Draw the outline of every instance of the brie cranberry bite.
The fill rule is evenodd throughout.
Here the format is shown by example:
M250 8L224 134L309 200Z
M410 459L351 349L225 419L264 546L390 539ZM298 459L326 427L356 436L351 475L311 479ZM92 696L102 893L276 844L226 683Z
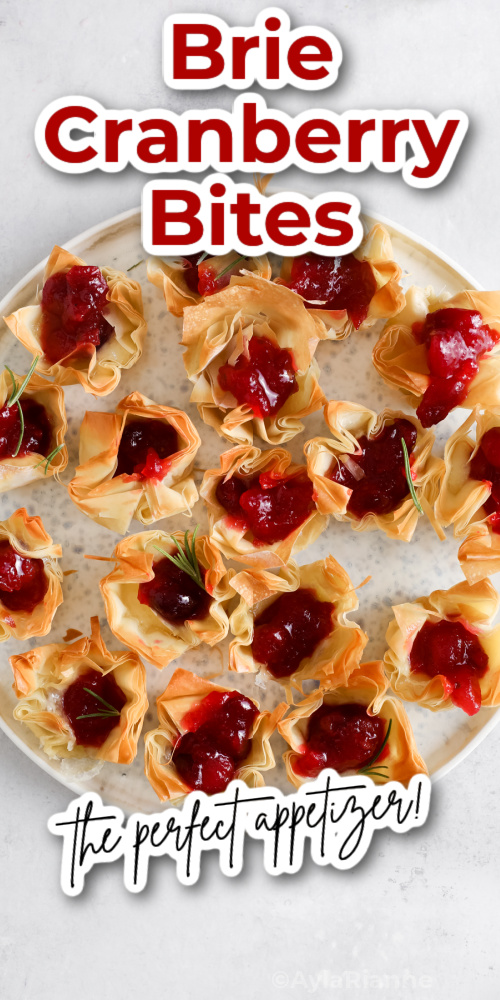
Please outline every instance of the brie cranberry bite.
M63 576L58 561L62 554L61 546L53 543L39 516L29 516L25 508L20 508L4 521L0 521L0 643L12 637L21 640L48 634L56 610L63 600L61 584Z
M417 415L423 427L429 427L442 421L455 407L494 406L500 404L500 292L463 291L450 298L435 296L431 289L424 290L414 287L407 292L405 309L383 331L373 351L373 364L386 383L401 389L417 407Z
M471 585L464 581L445 591L435 591L426 598L392 607L394 617L388 628L386 638L389 647L384 658L392 690L406 701L413 701L433 711L458 707L471 716L477 713L481 707L492 707L500 704L500 626L491 630L491 623L498 610L500 597L489 581L484 580Z
M432 519L432 507L437 496L443 463L431 454L435 434L421 429L417 419L400 411L385 409L378 415L368 408L346 401L330 401L325 408L325 421L333 438L315 438L305 443L308 474L314 485L317 507L322 513L334 515L337 520L349 521L356 531L381 529L389 537L409 541L413 536L421 509Z
M122 534L126 532L133 517L145 525L176 514L189 512L199 496L192 475L194 460L201 443L198 433L187 415L174 407L158 405L139 392L133 392L118 404L115 413L87 412L82 422L80 434L80 463L68 488L69 495L78 508L98 523Z
M457 554L461 567L469 583L477 582L500 570L500 409L493 409L481 412L477 407L446 443L444 460L445 466L435 510L436 517L443 526L453 525L455 538L465 538Z
M254 276L236 277L227 288L211 296L198 305L185 308L183 328L184 364L189 378L194 384L191 400L196 403L202 419L234 444L252 444L254 433L272 445L284 444L303 429L302 418L318 409L325 401L318 382L319 369L313 357L318 341L317 327L300 298L287 288Z
M337 257L309 253L284 260L280 280L302 297L308 309L318 325L320 339L341 340L358 330L362 332L372 327L379 320L391 318L402 310L406 301L400 284L402 270L393 259L390 236L383 226L375 225L358 248L352 253Z
M262 672L285 687L290 698L292 686L301 691L302 680L332 677L345 681L359 662L361 653L368 640L364 632L346 616L358 607L357 597L348 573L330 555L325 559L299 568L293 561L276 574L263 570L244 571L232 577L231 585L241 598L229 621L234 638L229 649L229 668L239 672Z
M0 373L0 492L6 492L39 479L59 474L67 467L68 455L64 442L67 426L63 389L33 373L33 366L26 375L18 375L8 368Z
M226 288L230 283L233 276L249 273L267 280L271 279L271 269L267 256L255 257L245 257L234 251L220 256L213 256L200 252L165 261L157 257L149 258L147 266L148 280L162 290L168 310L175 316L181 317L186 306L196 305L204 299Z
M107 395L115 389L120 380L122 370L132 367L140 358L147 328L143 313L141 286L124 273L109 267L100 268L85 264L83 260L56 246L49 257L45 270L43 284L37 304L21 308L5 319L10 330L32 355L38 357L36 370L52 377L58 385L81 384L85 391L97 396Z
M213 646L222 640L228 632L228 620L225 607L234 595L229 583L229 577L218 550L207 535L197 536L196 532L176 532L170 535L157 529L126 537L116 545L113 555L115 567L100 583L109 625L115 636L161 670L181 654L203 642Z
M387 694L388 683L381 661L363 663L351 674L346 684L330 684L315 691L290 711L278 725L279 732L291 747L283 755L289 780L296 787L319 776L325 768L332 768L340 774L368 775L377 785L393 780L407 784L414 774L427 773L426 765L418 752L408 717L401 703Z
M326 527L327 518L319 513L315 502L313 485L304 466L293 464L289 452L281 447L262 452L257 447L239 446L220 455L220 468L209 470L205 473L200 492L207 506L212 539L227 558L260 568L282 565L294 554L313 542Z
M272 713L260 710L257 702L234 690L212 683L185 670L177 669L164 692L157 700L159 727L145 734L145 774L157 795L162 801L181 798L191 791L202 791L208 794L222 793L232 779L240 779L251 788L264 785L263 772L273 767L275 762L270 743L270 738L285 709L285 705L279 705Z
M19 701L14 711L14 717L28 726L38 739L43 750L51 758L89 758L129 765L136 755L138 740L148 706L145 669L137 655L129 650L108 651L100 633L98 618L91 618L91 638L83 637L70 644L63 643L44 646L10 658L14 676L14 689Z

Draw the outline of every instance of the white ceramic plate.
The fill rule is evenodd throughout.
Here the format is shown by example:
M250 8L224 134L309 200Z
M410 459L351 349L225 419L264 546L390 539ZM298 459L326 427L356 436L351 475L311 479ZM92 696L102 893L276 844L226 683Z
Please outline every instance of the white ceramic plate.
M6 518L21 505L41 516L48 531L63 548L62 570L78 570L64 579L64 604L58 609L50 636L23 643L3 643L0 667L0 725L14 743L36 763L75 793L91 789L126 811L159 809L159 803L143 774L142 745L135 763L128 768L106 763L97 775L83 775L66 762L49 761L40 750L32 733L11 717L15 702L8 656L46 642L60 642L69 627L88 635L90 615L99 614L105 638L113 649L119 645L107 628L97 581L108 571L102 563L84 559L85 554L111 554L119 536L93 523L74 507L63 486L50 479L0 496L0 519ZM364 658L382 657L391 604L417 598L438 587L445 588L463 579L457 560L457 542L450 536L441 543L423 518L410 545L386 539L381 533L354 533L349 525L332 520L317 542L299 555L299 563L311 562L331 552L348 571L356 586L370 573L372 580L359 591L360 609L354 617L371 636ZM69 482L77 461L79 426L86 409L112 411L123 397L136 388L159 403L169 403L189 411L204 441L196 462L200 469L217 466L219 453L229 446L199 420L195 406L189 403L191 385L185 375L179 343L182 323L169 315L159 291L147 282L144 262L133 270L133 277L141 282L149 327L144 354L137 366L124 374L116 392L98 401L74 385L65 389L69 428L67 438L70 460L64 479ZM384 385L370 363L375 331L337 343L320 343L316 354L321 370L321 384L327 397L351 400L379 410L385 405L404 409L401 395ZM409 704L408 708L418 745L435 780L461 761L488 733L500 718L498 711L483 709L471 719L458 709L433 713ZM481 287L464 271L423 240L379 216L392 236L394 255L405 271L405 284L418 283L454 293L466 287ZM66 247L90 263L127 269L145 257L140 240L140 211L135 209L114 218L72 240ZM155 697L163 690L174 668L181 665L206 675L217 672L227 660L225 645L212 650L205 647L183 655L172 667L161 672L147 664L150 706L144 730L155 727ZM35 267L0 304L0 316L34 301L44 269L44 261ZM220 679L272 707L283 694L277 683L268 684L265 690L250 676L223 674ZM0 340L0 360L20 374L28 370L31 358L5 327ZM288 445L295 460L301 461L304 441L325 431L321 412L306 419L306 431ZM436 452L441 454L445 440L464 418L462 410L450 415L438 428ZM206 524L203 502L199 501L193 511L193 523L180 516L160 524L171 531L198 522ZM266 777L276 785L290 791L281 764ZM279 736L273 738L278 761L285 745ZM376 217L364 217L368 228ZM133 522L132 531L142 530L138 522Z

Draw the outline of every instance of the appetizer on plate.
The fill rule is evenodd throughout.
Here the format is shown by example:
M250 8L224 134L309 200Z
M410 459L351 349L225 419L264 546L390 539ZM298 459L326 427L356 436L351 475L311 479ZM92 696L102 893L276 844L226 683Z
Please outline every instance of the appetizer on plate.
M199 252L167 261L154 257L148 260L147 270L148 280L163 291L168 310L175 316L181 317L185 307L195 305L229 285L232 277L242 274L253 274L267 280L271 279L271 268L266 256L256 257L244 257L235 251L219 256L211 256Z
M315 438L307 442L304 448L309 476L314 485L317 507L322 513L334 515L337 520L350 521L353 528L358 531L380 529L389 537L410 542L422 510L433 521L433 505L439 489L439 479L443 463L431 454L435 434L421 428L416 418L399 411L385 409L378 415L368 408L350 402L332 401L325 406L325 420L333 438Z
M91 638L83 637L70 644L61 643L44 646L10 658L14 676L14 688L19 701L14 711L14 717L28 726L38 739L45 753L51 758L91 758L128 765L136 756L138 740L148 706L145 669L137 655L129 650L109 652L101 636L98 618L91 618Z
M251 444L255 433L269 444L277 445L287 442L303 429L302 418L320 408L325 399L318 383L319 368L313 357L318 343L317 326L299 297L286 288L253 275L234 278L229 286L197 305L185 308L183 327L184 362L188 376L194 384L191 400L196 403L202 419L221 435L236 444Z
M292 463L291 455L285 449L277 448L262 452L256 447L241 445L220 455L220 468L209 470L205 473L200 492L207 506L212 539L227 558L259 568L272 567L287 563L291 556L313 542L326 527L327 518L319 513L314 496L313 484L308 476L306 468Z
M458 557L463 571L469 583L475 583L500 570L500 409L481 412L477 407L473 412L449 439L445 448L445 467L435 508L436 517L444 527L453 524L455 537L466 537L459 550ZM475 435L469 434L474 429Z
M371 328L378 320L391 318L403 309L405 302L404 294L400 285L401 269L392 257L392 248L389 232L377 223L354 253L334 257L309 253L284 260L280 280L288 287L301 296L318 325L318 332L321 339L342 340L355 331L364 331Z
M52 377L58 385L81 384L86 391L96 396L108 395L120 382L121 370L131 368L140 358L147 328L143 313L141 286L123 272L107 267L91 266L67 251L55 246L48 260L38 303L22 308L5 318L5 322L16 337L37 360L36 370Z
M80 463L68 488L69 496L79 508L96 522L120 533L126 532L133 517L146 525L171 515L189 512L199 496L191 474L195 457L201 443L198 433L187 415L174 407L158 405L138 392L133 392L119 403L115 413L87 412L82 422L80 434Z
M115 567L100 583L110 629L119 639L157 667L162 668L186 651L204 642L212 646L221 641L228 633L228 621L225 606L234 595L229 583L229 577L217 548L207 535L197 536L196 530L191 532L168 534L158 529L129 536L116 545L113 555Z
M0 642L10 638L22 640L48 634L57 608L63 601L61 583L63 576L57 560L62 556L61 546L54 543L44 527L40 517L29 516L25 508L20 508L4 521L0 521Z
M269 740L286 706L280 705L271 713L260 710L257 702L234 690L212 683L185 670L177 669L167 687L157 700L159 727L145 734L145 774L160 800L180 798L194 790L212 794L224 791L231 780L240 779L250 787L264 786L263 772L273 767L275 763Z
M291 748L284 755L288 779L297 788L306 781L315 778L326 768L332 768L340 774L368 775L377 785L392 780L407 784L413 775L427 772L425 764L418 752L408 717L400 701L387 695L388 682L381 661L362 663L349 677L347 683L330 684L315 691L290 711L278 725L279 731Z
M17 375L7 367L0 374L0 493L22 486L39 479L59 474L67 467L68 455L64 441L67 425L63 391L60 387L33 373L34 364L26 376Z
M488 580L472 584L462 582L445 591L438 590L418 600L393 607L394 617L387 630L388 649L384 658L392 690L406 701L417 702L424 707L435 711L456 706L470 716L476 714L482 706L491 707L500 705L500 626L491 630L491 624L499 606L499 595Z
M429 427L443 420L454 407L494 406L500 404L500 292L462 291L451 298L434 294L431 288L424 290L413 286L407 293L405 309L383 331L373 351L373 364L385 382L402 390L413 401L417 400L417 416L424 427Z
M345 681L358 663L368 638L358 625L348 619L347 614L359 607L356 593L347 572L329 555L326 559L301 567L292 562L276 574L263 570L244 571L232 577L231 586L242 598L230 619L230 627L235 638L229 649L229 668L241 672L262 671L285 687L290 698L291 686L301 690L301 682L310 678L320 679L330 677Z

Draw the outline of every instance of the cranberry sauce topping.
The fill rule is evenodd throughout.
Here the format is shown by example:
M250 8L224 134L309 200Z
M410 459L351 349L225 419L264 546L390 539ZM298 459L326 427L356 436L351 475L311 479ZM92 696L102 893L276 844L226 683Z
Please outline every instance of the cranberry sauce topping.
M356 770L367 765L377 756L385 737L386 725L384 720L378 716L370 716L367 712L366 706L356 703L337 705L331 705L324 703L309 717L306 739L303 752L293 765L295 773L305 777L315 777L325 768L330 767L341 773L350 770Z
M98 671L90 669L76 678L64 692L62 704L63 712L71 727L78 745L90 747L101 747L111 732L120 721L120 713L127 700L125 694L118 685L112 674L103 675Z
M225 482L221 480L216 491L218 501L236 521L240 528L251 531L257 542L270 545L282 540L299 527L316 508L313 498L313 485L305 473L294 477L273 480L265 474L246 481L235 474Z
M10 544L6 539L0 543L0 603L10 610L25 612L31 614L36 606L43 601L48 588L48 582L44 569L44 560L20 555Z
M50 448L52 433L50 421L45 407L29 397L19 399L24 421L24 428L21 446L16 457L23 457L34 452L47 457ZM10 406L6 403L0 410L0 460L14 456L18 443L21 430L21 421L17 404Z
M47 279L44 285L41 299L42 321L40 342L46 359L53 365L76 351L79 357L90 356L93 349L102 346L113 332L113 327L108 323L103 314L108 304L107 299L108 285L99 268L94 266L74 266L67 273L57 272Z
M489 516L489 522L493 532L500 533L500 427L495 427L488 430L482 437L479 448L470 463L469 472L469 478L491 483L491 493L483 505L485 511Z
M418 342L425 344L430 377L430 382L417 409L417 415L425 428L442 421L452 409L465 401L470 385L477 373L479 359L494 347L499 339L499 334L483 323L480 313L471 310L456 308L446 308L427 314L425 321L413 324L413 333Z
M227 363L221 366L218 373L218 382L222 390L230 392L236 398L238 405L245 405L251 408L255 416L262 418L276 414L284 405L289 396L298 391L293 356L290 350L279 348L270 338L253 336L248 343L248 356L241 353L234 365Z
M183 256L186 263L183 276L190 291L205 296L209 296L221 290L229 285L232 274L238 273L241 267L246 266L239 254L234 253L234 266L227 270L223 268L222 273L218 275L216 270L207 258L202 260L203 254L198 253Z
M423 673L430 677L441 675L445 692L456 706L461 708L469 715L475 714L481 708L481 695L479 679L484 676L488 668L488 657L477 637L458 621L441 620L437 622L426 621L415 637L410 655L410 665L412 671Z
M253 657L258 663L263 664L272 675L277 678L290 676L299 666L303 658L311 656L321 641L333 632L332 614L335 608L334 604L319 600L312 589L300 588L294 592L282 594L256 618L252 646Z
M168 622L178 625L190 620L204 619L209 612L211 601L209 594L197 584L191 576L172 563L169 559L165 557L154 564L154 576L153 580L140 583L138 590L138 599L140 603L148 606ZM200 570L203 578L206 573L200 565Z
M362 454L349 456L349 467L341 460L334 460L327 475L332 480L352 490L346 509L359 519L369 512L379 515L387 514L395 510L409 494L401 439L404 439L410 457L417 440L417 432L413 424L403 419L397 419L391 424L386 424L375 437L362 436L358 441Z
M167 472L171 464L169 458L179 450L179 444L176 431L171 425L159 419L143 420L137 419L126 422L119 447L117 459L118 463L114 477L122 475L132 476L138 480L154 479L161 480Z
M235 691L213 691L183 717L181 725L187 732L179 738L174 749L172 759L182 779L190 788L212 793L223 791L234 776L237 764L248 755L250 748L250 737L258 709L249 699Z
M295 258L292 265L289 287L301 295L312 308L323 308L329 310L346 310L355 328L358 329L367 316L370 303L377 289L377 283L370 265L365 261L359 261L352 253L339 257L320 256L314 253L309 253Z

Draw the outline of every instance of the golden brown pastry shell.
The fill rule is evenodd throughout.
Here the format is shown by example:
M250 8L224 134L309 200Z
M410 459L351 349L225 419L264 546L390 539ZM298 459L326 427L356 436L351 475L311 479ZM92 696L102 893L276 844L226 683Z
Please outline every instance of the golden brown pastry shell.
M34 373L22 394L21 399L30 398L44 406L51 424L52 432L49 454L61 444L61 449L48 464L44 456L34 452L26 455L13 458L4 458L0 460L0 493L26 485L37 480L55 476L57 480L68 464L68 453L64 441L67 428L66 414L63 389ZM0 410L7 403L12 394L13 388L12 381L6 369L0 373ZM25 376L13 373L17 386L22 384Z
M62 554L61 545L53 543L39 516L29 516L25 508L19 508L7 519L0 522L0 541L7 541L20 555L43 560L45 575L48 587L43 599L31 612L11 610L3 606L0 593L0 643L10 638L24 640L36 636L46 635L50 631L54 615L63 598L61 584L63 577L58 561Z
M203 296L189 288L185 278L185 268L181 258L167 262L158 257L151 257L147 263L147 274L148 280L162 291L169 312L177 317L181 317L186 306L196 305L210 296ZM253 274L268 281L271 277L271 268L266 255L259 257L251 257L239 262L237 273ZM239 255L235 251L220 256L206 258L202 263L203 267L214 269L219 274L228 268L232 261L237 261Z

